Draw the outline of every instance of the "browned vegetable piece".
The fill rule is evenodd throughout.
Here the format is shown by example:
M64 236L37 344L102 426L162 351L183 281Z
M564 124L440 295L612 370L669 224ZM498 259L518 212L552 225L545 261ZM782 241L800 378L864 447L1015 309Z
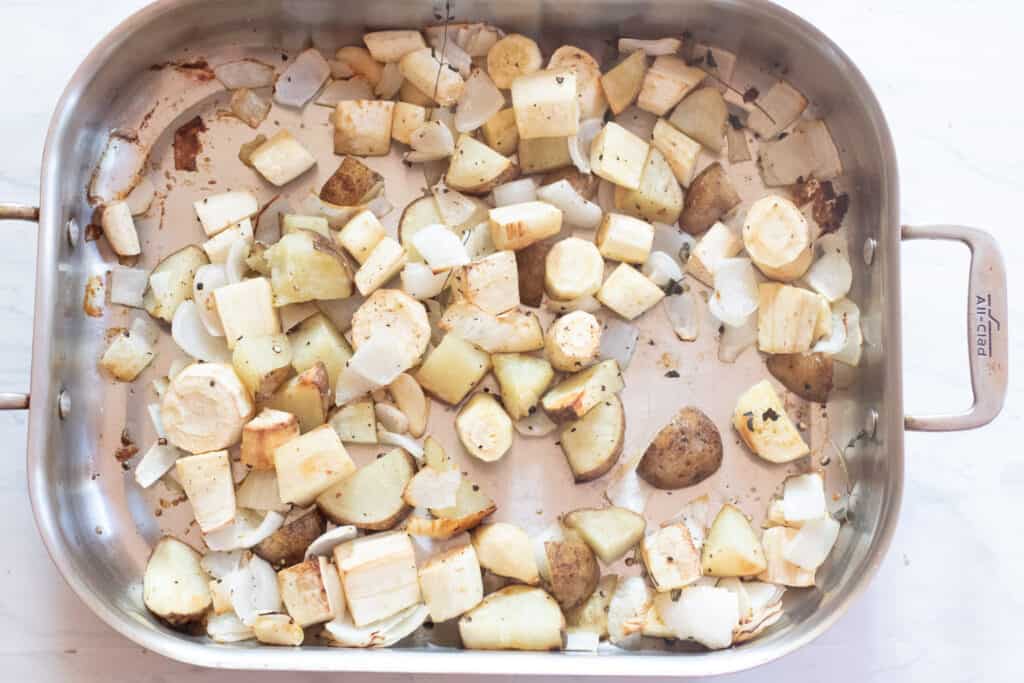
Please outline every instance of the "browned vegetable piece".
M600 179L596 174L584 174L574 167L569 167L550 172L543 177L540 183L541 186L552 184L561 180L567 180L577 192L587 200L592 200L596 194L598 190Z
M595 555L588 545L574 533L566 534L566 539L562 541L549 541L545 543L545 551L550 571L551 594L564 610L570 609L586 601L597 587L600 577L600 571Z
M545 278L547 253L553 247L553 242L547 241L541 241L515 252L518 273L520 301L522 305L533 307L540 307L545 289Z
M319 509L313 508L305 514L284 525L251 549L255 554L276 567L290 566L303 561L305 552L309 545L326 530L326 522Z
M831 356L820 353L768 354L766 362L767 370L788 389L800 397L813 402L826 403L832 387L833 363Z
M710 418L697 408L683 407L670 422L661 429L647 448L637 468L638 475L653 486L660 489L677 489L695 485L715 473L721 465L723 454L722 440L719 431Z
M379 192L380 185L384 182L384 177L354 157L346 156L335 172L324 184L319 195L322 200L331 203L342 206L355 206L365 203Z
M702 233L741 202L740 198L726 172L719 163L715 162L706 168L694 179L686 193L682 212L679 219L679 227L689 233L695 235Z

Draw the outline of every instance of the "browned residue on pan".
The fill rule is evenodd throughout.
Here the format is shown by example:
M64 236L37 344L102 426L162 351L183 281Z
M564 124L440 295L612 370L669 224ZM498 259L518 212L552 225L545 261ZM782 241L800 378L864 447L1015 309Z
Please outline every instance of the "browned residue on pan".
M186 171L195 172L197 168L196 160L203 148L200 134L208 129L199 115L184 124L175 131L173 144L175 169L179 171Z
M172 68L200 81L208 81L215 78L214 72L205 59L201 58L182 62L165 62L151 65L149 68L153 71L160 71L167 68Z
M89 317L101 317L103 314L104 284L103 277L99 275L94 275L87 280L83 300L83 310Z

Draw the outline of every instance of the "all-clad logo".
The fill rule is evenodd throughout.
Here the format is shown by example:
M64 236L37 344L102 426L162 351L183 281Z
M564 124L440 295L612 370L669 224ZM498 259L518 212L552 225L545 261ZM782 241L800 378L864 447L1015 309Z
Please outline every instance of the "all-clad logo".
M991 310L991 293L984 296L976 295L974 308L976 337L975 344L975 354L980 357L992 357L993 333L998 333L1002 327L1000 321L993 316Z

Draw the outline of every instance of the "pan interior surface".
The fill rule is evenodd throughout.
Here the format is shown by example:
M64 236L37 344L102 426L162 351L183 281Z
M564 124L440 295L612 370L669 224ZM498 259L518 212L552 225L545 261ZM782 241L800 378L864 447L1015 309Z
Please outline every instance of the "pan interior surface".
M448 3L454 21L483 21L536 37L545 55L566 42L610 58L618 36L655 38L689 31L700 41L735 52L742 63L762 65L765 88L781 73L808 97L835 137L845 169L841 185L852 200L844 225L855 273L851 298L861 306L865 342L863 358L852 385L835 393L825 410L804 406L816 465L825 466L830 492L845 502L846 517L836 548L818 574L818 588L788 591L784 619L756 640L718 653L653 642L642 650L600 653L601 663L584 667L565 654L479 653L448 648L444 628L418 635L391 650L344 652L314 645L295 650L220 645L169 630L148 614L141 601L141 576L152 545L163 531L197 542L198 529L189 529L190 507L165 490L144 494L116 457L124 436L144 450L155 438L145 405L157 400L149 385L176 355L166 334L155 364L133 384L115 384L96 368L108 328L127 325L138 312L107 304L101 318L85 315L82 304L85 284L117 262L103 241L68 240L68 221L84 228L92 218L85 188L112 132L136 137L150 152L144 174L157 186L159 206L138 222L146 269L172 250L202 239L191 205L194 198L235 187L250 187L267 203L276 193L234 158L255 131L220 114L230 97L215 79L204 78L200 65L250 55L272 63L311 45L328 49L358 43L366 29L430 26L444 6L425 2L347 3L288 0L188 0L156 4L127 20L93 52L76 74L54 114L44 162L28 465L33 503L44 540L60 569L81 598L114 628L151 650L200 665L245 668L451 672L498 672L513 666L522 673L705 675L745 669L781 656L821 634L874 573L892 534L902 490L903 458L896 169L890 137L873 95L849 60L816 30L784 10L761 2L672 0ZM700 406L723 431L726 463L719 474L695 488L656 497L646 515L652 524L668 519L688 500L707 491L737 502L746 512L760 516L788 471L751 457L728 426L735 396L765 374L758 354L748 350L733 367L716 361L716 335L705 317L700 340L690 345L677 341L664 325L641 323L643 342L626 377L638 377L623 395L630 421L625 455L637 452L682 404ZM498 502L497 521L515 521L535 532L572 507L599 504L607 479L576 487L556 445L519 439L513 453L497 465L468 463L471 474ZM318 160L315 179L308 177L292 185L318 188L340 161L330 150L329 109L308 104L303 112L273 109L266 130L285 127L310 144ZM426 186L419 169L405 168L394 150L391 156L366 161L388 179L387 198L398 208L383 221L393 231L402 207ZM171 145L175 128L198 115L209 126L197 174L174 174ZM454 413L435 401L430 430L442 430L445 448L459 449L450 427ZM70 399L71 412L62 419L56 408L61 391ZM860 256L868 239L878 242L870 265ZM359 464L374 456L375 449L351 449Z

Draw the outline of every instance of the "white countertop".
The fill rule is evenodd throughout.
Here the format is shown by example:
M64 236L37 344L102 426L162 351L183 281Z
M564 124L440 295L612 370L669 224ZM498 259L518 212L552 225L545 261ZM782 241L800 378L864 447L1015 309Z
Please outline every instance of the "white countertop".
M895 541L873 585L834 628L807 648L755 672L730 677L732 681L1019 681L1024 671L1016 630L1024 599L1020 590L1024 552L1021 499L1024 494L1024 450L1014 441L1023 425L1024 397L1013 380L1004 414L987 429L961 434L908 434L905 497ZM1024 98L1020 94L1022 4L1008 0L977 2L828 2L797 0L784 3L829 34L863 70L887 113L899 153L904 222L964 223L989 230L1001 241L1013 292L1024 292L1016 266L1024 266L1024 240L1018 204L1024 197ZM26 490L24 460L26 413L0 413L0 442L8 444L7 467L0 471L0 532L12 551L0 576L0 679L29 681L100 681L251 682L284 679L281 675L204 671L144 651L108 629L82 605L60 579L37 536ZM93 45L121 19L145 3L141 0L109 0L99 3L64 0L1 0L0 9L0 90L6 93L0 113L0 201L37 202L41 152L50 114L68 78ZM970 400L963 325L968 252L952 245L918 243L904 248L905 372L907 411L922 413L963 408ZM6 244L0 252L0 330L0 391L28 387L35 255L34 226L5 223ZM1019 299L1012 299L1010 328L1024 328L1024 310ZM293 682L327 680L327 676L299 674L286 677ZM1024 346L1014 337L1011 352L1015 361L1024 355ZM408 677L364 677L376 681Z

